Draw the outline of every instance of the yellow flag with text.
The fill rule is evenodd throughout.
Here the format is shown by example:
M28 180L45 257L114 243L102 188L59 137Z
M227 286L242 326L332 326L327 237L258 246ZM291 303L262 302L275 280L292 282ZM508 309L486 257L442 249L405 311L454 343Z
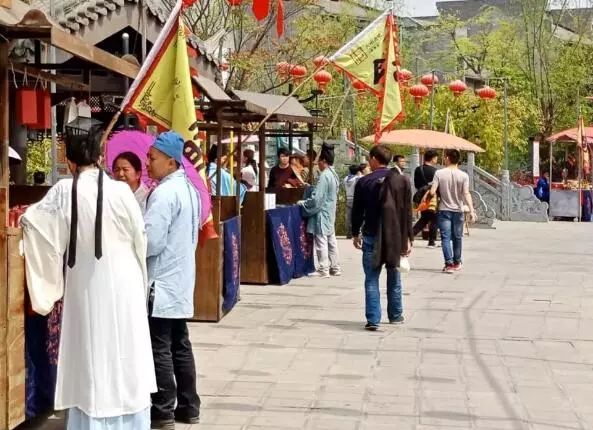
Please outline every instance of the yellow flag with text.
M144 116L160 125L161 127L175 131L181 135L185 141L193 140L195 132L190 132L190 127L196 122L196 118L186 40L185 27L180 17L176 28L172 30L163 47L161 54L146 77L138 92L132 101L130 109Z
M397 33L393 15L388 14L385 26L386 39L385 44L387 49L381 81L383 89L382 95L379 101L379 115L376 130L379 135L384 132L388 131L392 128L393 124L403 116L403 108L400 87L398 79L399 67Z
M356 79L362 82L366 87L377 95L382 94L381 77L381 72L385 58L385 48L384 44L386 28L385 23L386 17L391 15L388 10L376 19L353 39L336 52L329 60L334 66L341 70L352 78Z

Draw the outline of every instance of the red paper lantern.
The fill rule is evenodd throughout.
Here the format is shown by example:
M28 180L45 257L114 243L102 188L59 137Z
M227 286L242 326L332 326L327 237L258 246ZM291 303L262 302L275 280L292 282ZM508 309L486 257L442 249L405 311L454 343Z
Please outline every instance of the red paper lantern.
M467 90L467 86L463 81L459 80L454 80L449 84L449 88L453 93L455 97L457 97Z
M352 82L352 87L358 92L362 92L366 90L367 88L365 84L360 80L356 79L353 79Z
M283 61L276 64L276 71L279 76L283 79L285 79L289 76L290 72L291 65L287 62Z
M423 84L430 90L434 85L438 85L439 81L439 77L435 74L429 73L431 74L426 74L421 77L421 83Z
M496 98L497 94L495 89L490 87L487 85L476 91L478 92L476 92L478 96L479 97L483 100L491 100Z
M313 78L317 83L318 87L320 91L324 92L328 85L331 81L332 79L332 75L328 72L324 70L319 70L314 74Z
M422 101L422 99L428 96L430 92L430 91L426 85L422 84L419 84L412 86L409 91L410 95L415 98L414 99L416 104L418 107Z
M401 69L399 72L399 79L401 83L405 86L407 86L413 77L413 76L412 72L406 69Z
M51 97L50 93L47 89L45 90L36 90L37 106L37 122L29 127L33 129L46 130L51 128Z
M37 105L37 94L35 89L31 88L20 88L16 90L15 98L16 118L18 124L28 126L36 124L38 120Z
M307 73L307 69L305 66L299 65L295 65L290 68L290 74L295 82L295 83L299 83L301 81L306 77Z
M324 56L320 55L313 60L313 64L314 64L316 68L320 68L328 64L329 63L328 59Z

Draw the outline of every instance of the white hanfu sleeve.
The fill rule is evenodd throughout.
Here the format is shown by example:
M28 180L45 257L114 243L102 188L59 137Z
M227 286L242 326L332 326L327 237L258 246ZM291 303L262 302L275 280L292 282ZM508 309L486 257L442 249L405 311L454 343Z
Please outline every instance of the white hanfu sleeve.
M145 289L146 296L148 299L148 280L146 263L147 243L145 224L142 211L137 201L132 193L125 193L122 197L124 206L129 217L129 226L133 241L136 256L140 265L143 277L143 282Z
M29 207L21 219L23 234L27 285L33 310L42 315L48 315L56 302L62 298L64 291L64 254L67 246L69 234L68 225L63 210L65 197L64 192L66 188L63 183L57 183L41 201Z

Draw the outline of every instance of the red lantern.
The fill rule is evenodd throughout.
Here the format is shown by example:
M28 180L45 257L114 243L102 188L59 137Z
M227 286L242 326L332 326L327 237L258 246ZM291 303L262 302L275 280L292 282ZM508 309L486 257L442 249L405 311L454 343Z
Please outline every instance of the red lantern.
M414 99L417 107L418 106L419 106L422 101L423 98L428 96L430 92L430 91L426 85L422 84L418 84L413 86L412 86L409 91L410 95L415 98Z
M287 62L283 61L276 64L276 71L280 78L285 79L289 76L290 72L291 65Z
M423 84L430 90L434 85L438 85L439 81L439 77L435 74L429 73L431 74L426 74L421 77L421 83Z
M31 88L20 88L16 90L15 108L16 110L17 123L21 125L29 126L36 124L38 120L37 105L37 93L35 89Z
M478 96L479 97L483 100L491 100L496 98L497 94L495 89L490 87L487 85L476 91L478 92L476 92Z
M49 90L45 89L46 90L37 90L37 123L29 125L31 129L46 130L51 128L51 96Z
M242 4L242 0L226 0L230 7L234 7L239 6Z
M463 81L459 80L454 80L456 81L452 81L449 85L449 88L453 93L455 97L457 97L467 90L467 86Z
M328 72L324 70L319 70L321 71L317 71L314 75L313 78L317 83L318 87L320 91L324 92L328 85L330 83L332 79L332 75Z
M295 82L297 84L305 78L307 74L307 69L305 66L299 65L295 65L290 68L290 74Z
M190 7L197 1L195 0L182 0L182 8L185 9Z
M352 87L358 92L362 92L366 90L367 88L365 84L361 81L357 79L353 79L352 82Z
M313 63L317 69L322 67L328 64L329 62L325 56L320 55L313 60Z
M406 86L410 83L409 82L413 77L413 76L412 72L406 69L401 69L399 73L399 78L401 83L405 86Z

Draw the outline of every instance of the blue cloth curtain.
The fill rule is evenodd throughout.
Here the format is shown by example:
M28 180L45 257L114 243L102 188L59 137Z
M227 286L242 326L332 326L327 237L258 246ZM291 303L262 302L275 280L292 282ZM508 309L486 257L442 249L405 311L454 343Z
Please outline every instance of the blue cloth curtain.
M240 283L240 258L241 252L240 248L241 242L239 217L234 217L224 222L224 240L223 279L223 302L222 309L225 313L230 311L237 302Z
M300 277L312 272L314 268L311 236L306 233L306 220L302 217L299 206L294 206L273 209L266 211L270 254L269 252L270 277L273 282L285 286L291 279Z

